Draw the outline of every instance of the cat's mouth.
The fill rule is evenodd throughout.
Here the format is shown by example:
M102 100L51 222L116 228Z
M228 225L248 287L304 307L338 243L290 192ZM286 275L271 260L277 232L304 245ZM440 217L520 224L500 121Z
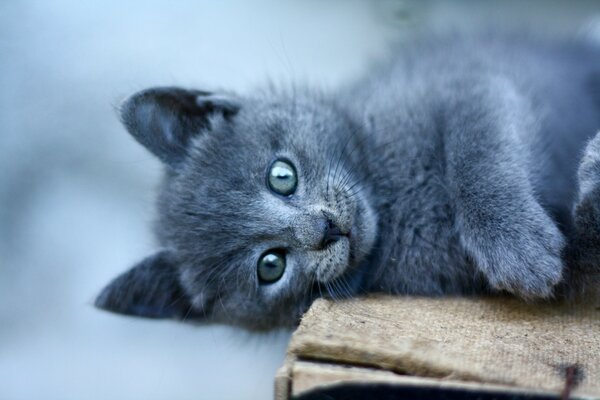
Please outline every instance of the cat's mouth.
M350 262L351 246L350 240L348 235L342 235L336 240L329 243L321 250L321 254L315 271L317 282L326 283L342 275L346 270Z
M350 239L352 230L350 229L345 232L338 229L337 228L337 232L333 234L328 235L328 238L324 241L323 245L323 249L326 249L333 244L342 238L346 238Z

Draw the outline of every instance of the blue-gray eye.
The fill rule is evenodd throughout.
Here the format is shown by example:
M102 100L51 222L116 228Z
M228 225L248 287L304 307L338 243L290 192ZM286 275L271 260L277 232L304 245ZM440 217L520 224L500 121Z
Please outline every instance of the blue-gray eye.
M285 255L283 251L277 250L270 250L261 256L258 262L258 276L260 281L264 283L272 283L280 279L284 272L286 265Z
M272 165L269 171L268 178L268 185L271 190L276 193L284 196L288 196L294 193L296 189L298 180L296 171L294 167L290 162L283 160L277 160Z

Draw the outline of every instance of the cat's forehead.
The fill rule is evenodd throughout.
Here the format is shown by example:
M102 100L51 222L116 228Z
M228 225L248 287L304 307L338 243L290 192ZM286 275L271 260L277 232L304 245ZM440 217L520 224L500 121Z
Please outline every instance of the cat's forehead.
M316 168L334 143L327 142L335 138L340 139L340 135L330 134L336 131L346 128L342 119L326 107L311 103L291 102L255 101L243 108L235 117L228 120L218 118L211 121L212 129L208 132L195 139L191 154L190 166L207 181L232 173L231 179L242 176L247 179L252 175L263 172L277 157L288 157L309 167L312 163Z
M343 121L336 109L331 104L318 102L312 99L293 98L295 99L283 99L253 100L245 107L241 109L234 122L241 128L245 128L243 132L251 136L258 130L267 135L279 136L294 141L330 130L339 128Z

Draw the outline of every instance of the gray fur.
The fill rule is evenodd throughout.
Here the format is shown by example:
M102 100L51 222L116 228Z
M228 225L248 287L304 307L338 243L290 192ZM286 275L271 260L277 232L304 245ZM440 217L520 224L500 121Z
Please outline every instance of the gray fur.
M330 96L307 90L287 92L268 91L239 96L166 88L151 89L133 96L123 105L122 118L130 133L165 163L167 173L160 193L157 232L163 250L136 268L150 271L153 258L171 265L173 293L182 293L168 308L153 287L140 293L139 274L126 273L106 288L97 301L97 306L122 313L225 323L261 330L294 325L316 296L339 298L369 292L430 295L465 294L506 291L526 299L548 298L563 292L576 281L573 271L598 269L599 257L581 257L582 240L599 255L600 237L581 239L581 224L593 225L600 233L600 145L591 141L577 178L577 170L584 145L600 128L600 107L596 101L600 51L584 43L535 40L521 35L486 35L478 37L453 36L424 39L394 50L392 59L375 67L363 81ZM291 160L298 172L298 189L289 199L270 192L265 181L269 166L277 158ZM257 260L267 249L287 249L287 267L281 280L261 285L256 272ZM331 221L347 235L327 247L322 246L323 221ZM148 310L155 298L158 311L134 312L128 287L136 288L136 299Z

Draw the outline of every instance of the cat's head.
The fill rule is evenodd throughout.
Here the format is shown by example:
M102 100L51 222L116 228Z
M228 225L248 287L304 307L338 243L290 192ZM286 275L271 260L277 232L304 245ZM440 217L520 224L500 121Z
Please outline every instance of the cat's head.
M293 325L317 296L351 294L357 291L362 271L360 267L371 250L376 236L376 218L369 200L369 189L364 182L361 161L363 144L359 129L333 102L307 94L266 94L247 97L170 88L155 88L138 93L126 100L121 109L122 121L132 136L160 159L166 165L166 175L159 198L157 233L163 248L111 282L95 301L98 307L120 313L140 316L233 324L256 330Z

